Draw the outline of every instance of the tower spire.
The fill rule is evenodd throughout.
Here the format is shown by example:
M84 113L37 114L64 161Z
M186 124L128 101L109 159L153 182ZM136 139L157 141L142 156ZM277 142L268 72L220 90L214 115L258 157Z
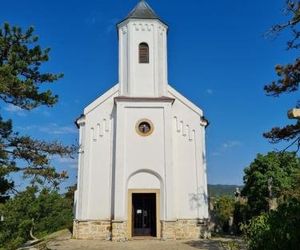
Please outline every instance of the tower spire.
M126 19L130 18L137 19L160 19L158 15L155 12L145 0L140 0L133 10L130 12Z

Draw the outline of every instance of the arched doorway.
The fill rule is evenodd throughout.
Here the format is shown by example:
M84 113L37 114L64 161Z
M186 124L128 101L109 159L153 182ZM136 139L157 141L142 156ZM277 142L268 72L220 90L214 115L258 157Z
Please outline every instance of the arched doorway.
M160 192L161 182L156 175L148 172L138 172L131 176L128 181L128 230L129 238L136 237L155 237L160 238L160 196Z

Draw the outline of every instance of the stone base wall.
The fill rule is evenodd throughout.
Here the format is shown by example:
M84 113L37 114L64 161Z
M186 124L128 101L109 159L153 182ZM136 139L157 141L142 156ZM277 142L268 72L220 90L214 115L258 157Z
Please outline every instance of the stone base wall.
M165 240L180 240L193 239L208 238L210 237L210 233L208 229L208 221L201 221L193 219L189 220L185 220L169 221L162 221L161 223L161 227L162 233L161 231L162 239Z
M177 221L161 221L161 238L164 240L176 240L176 233Z
M74 221L73 228L73 237L76 239L80 239L87 240L87 239L91 240L95 239L100 240L110 240L111 238L111 221Z
M127 222L125 221L112 221L112 241L123 242L128 240L128 231Z
M128 240L128 228L127 221L74 221L73 230L73 236L75 239L92 240L96 239L99 240L110 240L119 242L123 242ZM177 220L175 221L161 221L161 240L182 240L193 239L208 238L210 237L210 233L208 229L208 221L190 220Z

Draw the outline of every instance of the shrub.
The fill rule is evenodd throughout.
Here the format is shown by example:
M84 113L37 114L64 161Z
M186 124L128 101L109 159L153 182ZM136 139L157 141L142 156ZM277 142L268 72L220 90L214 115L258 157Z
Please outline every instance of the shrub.
M280 205L277 211L271 211L271 212L262 214L250 220L249 224L243 227L243 229L248 246L250 250L273 250L277 249L284 250L286 249L291 250L298 250L300 245L300 200L292 199L287 202Z
M17 195L0 207L0 214L4 215L4 221L0 223L0 249L15 249L29 239L30 239L30 231L32 227L35 236L40 237L64 228L69 228L72 224L72 201L59 194L55 191L49 192L51 191L44 190L39 193L38 194L34 188L28 188L27 190Z

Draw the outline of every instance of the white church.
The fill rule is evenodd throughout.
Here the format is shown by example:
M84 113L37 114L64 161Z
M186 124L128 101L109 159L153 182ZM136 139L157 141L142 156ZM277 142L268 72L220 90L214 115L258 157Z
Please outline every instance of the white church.
M84 109L84 113L76 122L80 132L79 146L78 186L75 196L75 215L73 235L77 239L97 239L123 241L137 237L152 237L160 239L196 239L201 237L207 225L208 218L207 183L205 147L205 129L208 124L203 115L203 111L171 87L168 82L167 43L168 26L155 13L145 1L140 1L127 17L117 25L119 42L119 82L96 100Z

